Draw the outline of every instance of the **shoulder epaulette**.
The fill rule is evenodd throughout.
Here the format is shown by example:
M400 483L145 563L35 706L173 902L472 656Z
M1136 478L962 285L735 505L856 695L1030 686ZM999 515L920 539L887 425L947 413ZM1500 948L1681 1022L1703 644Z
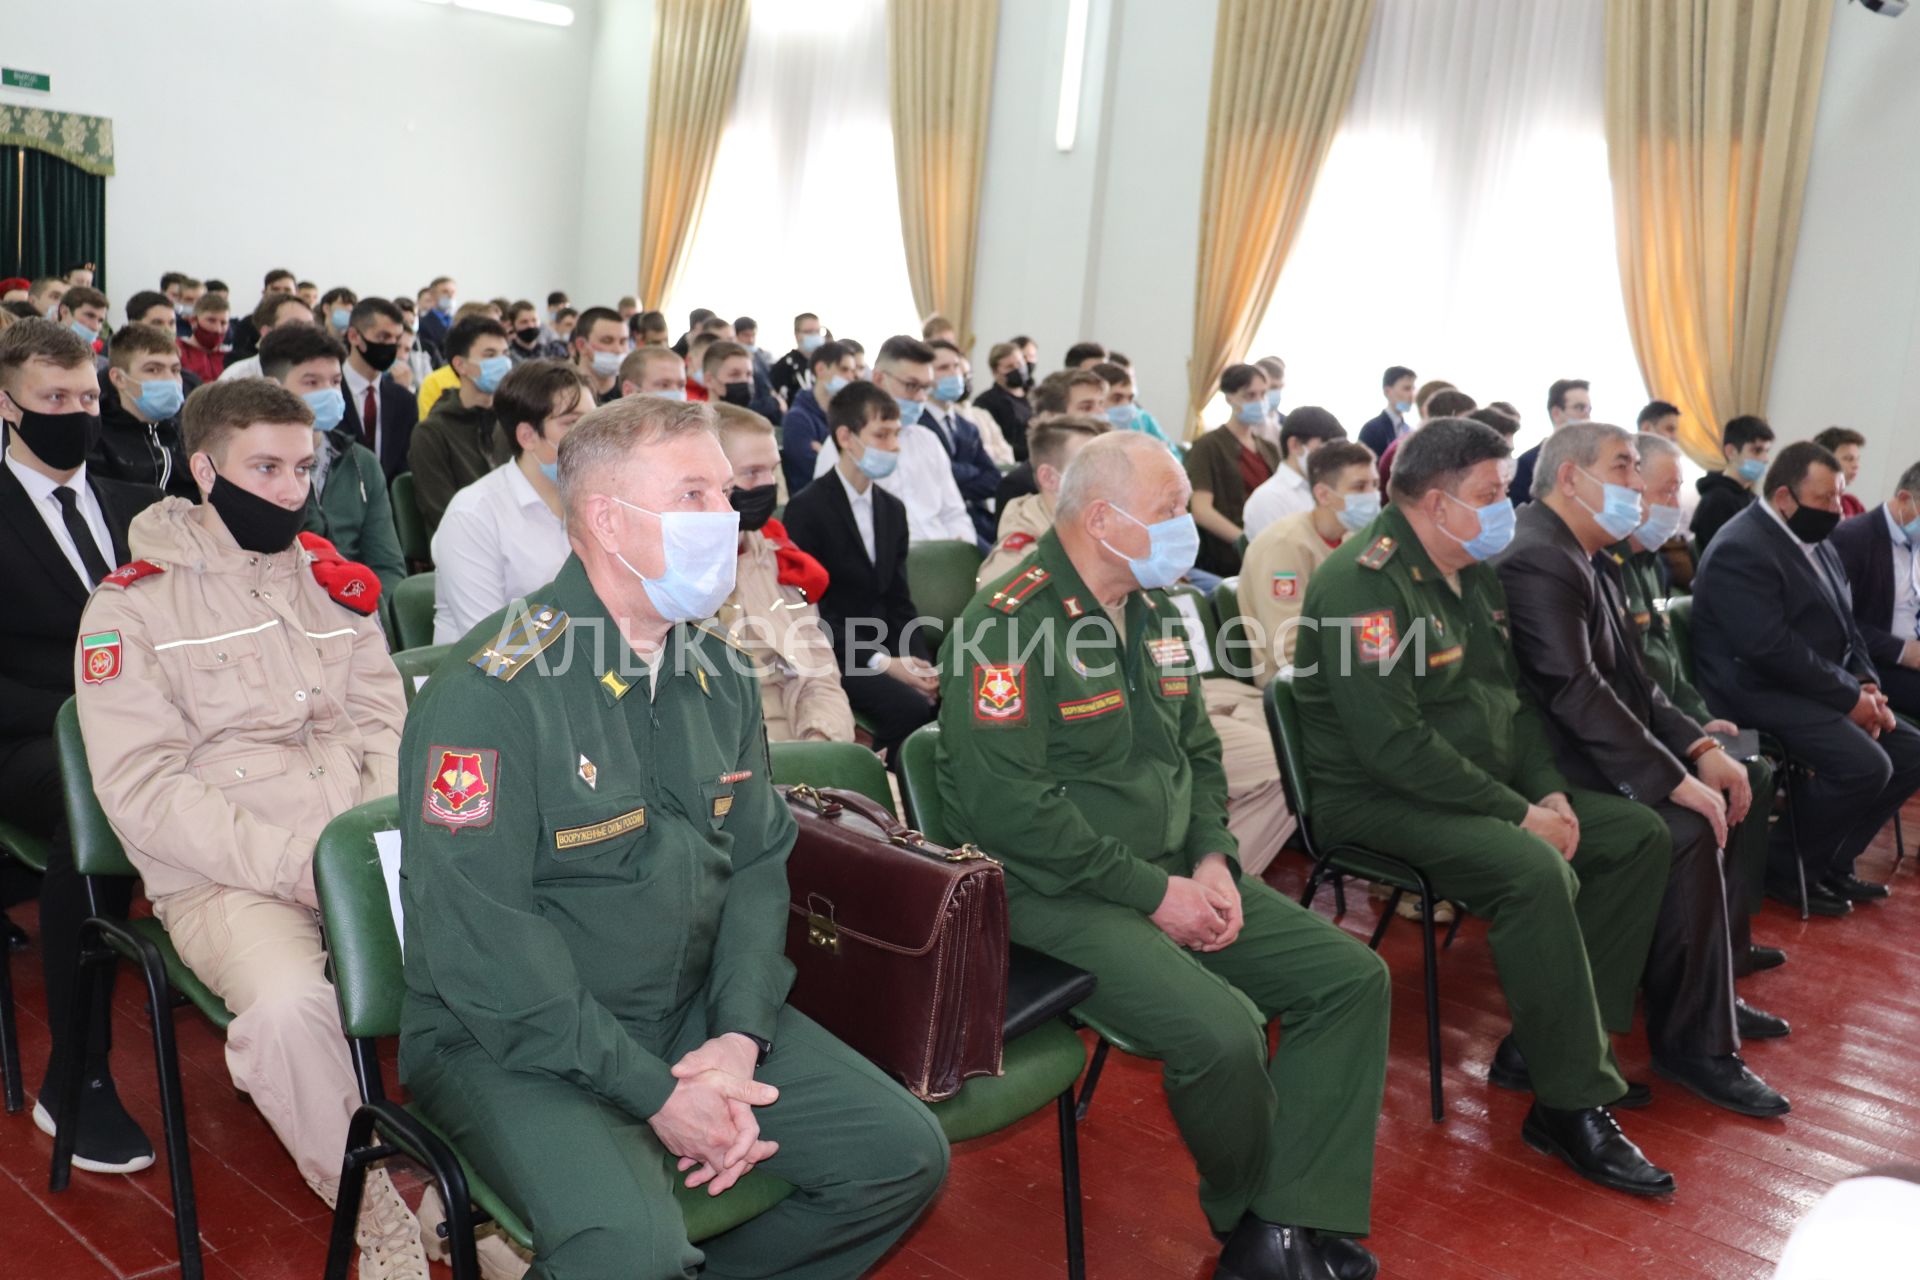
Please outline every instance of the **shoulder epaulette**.
M731 635L722 629L702 623L695 625L694 630L710 636L743 653L751 652Z
M130 562L101 579L100 585L124 589L144 578L165 573L165 566L143 559Z
M1359 555L1357 563L1362 567L1373 570L1379 570L1391 559L1398 547L1392 536L1380 535Z
M1035 566L1016 575L995 592L988 602L988 607L1007 614L1012 614L1036 591L1050 579L1050 574L1043 568Z
M509 623L496 639L470 658L470 663L489 677L509 681L565 631L569 620L564 612L548 606L529 604L523 610L510 615Z

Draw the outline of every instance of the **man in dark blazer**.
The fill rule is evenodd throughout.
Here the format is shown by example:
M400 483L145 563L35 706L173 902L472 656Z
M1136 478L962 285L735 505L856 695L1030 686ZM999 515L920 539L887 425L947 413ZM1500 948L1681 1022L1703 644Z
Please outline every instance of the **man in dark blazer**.
M1883 898L1889 889L1854 876L1854 860L1920 784L1920 732L1896 720L1880 687L1880 677L1855 617L1845 571L1827 537L1839 521L1839 462L1829 451L1809 441L1782 449L1764 476L1762 497L1725 524L1707 549L1694 584L1692 635L1698 687L1716 713L1774 735L1811 776L1798 769L1791 781L1795 822L1776 824L1769 850L1769 895L1799 905L1798 868L1804 868L1808 908L1817 914L1842 916L1857 902Z
M395 382L387 373L395 361L404 320L398 308L386 298L367 297L353 307L345 340L349 353L342 369L346 409L343 424L375 453L388 480L408 468L408 454L412 433L418 421L418 402L415 393ZM374 409L374 421L370 432L365 417L370 392Z
M1632 635L1617 563L1595 559L1641 524L1641 483L1631 435L1614 425L1578 423L1562 426L1542 447L1532 502L1519 513L1514 541L1497 562L1507 599L1513 645L1523 682L1543 711L1556 762L1569 780L1593 790L1616 791L1655 810L1667 824L1673 846L1670 872L1643 978L1649 1043L1656 1071L1709 1101L1748 1116L1784 1115L1790 1105L1741 1062L1722 862L1729 825L1743 820L1752 798L1747 774L1701 726L1673 706L1645 670ZM1757 1010L1745 1011L1757 1031L1780 1034L1784 1025Z
M1569 423L1591 420L1592 408L1589 382L1578 379L1560 379L1551 384L1547 403L1551 432L1556 432ZM1518 456L1514 476L1509 485L1508 497L1518 507L1532 500L1535 472L1544 443L1535 445Z
M0 564L7 565L8 606L0 623L0 647L8 656L0 681L0 790L6 819L47 840L50 864L39 888L41 949L53 1046L34 1121L51 1134L59 1121L49 1106L67 1049L65 1032L78 978L79 930L89 911L84 884L75 871L62 800L61 776L53 741L55 714L73 692L81 613L94 586L129 559L126 530L134 515L162 498L160 490L87 475L86 453L98 431L98 385L90 346L65 328L44 320L25 320L0 333L0 420L6 423L6 455L0 470ZM153 1147L119 1102L108 1068L109 998L102 994L94 1007L74 1164L95 1172L130 1172L153 1164ZM125 914L134 882L115 880L100 885L104 914ZM100 980L112 984L111 966Z
M1383 374L1382 391L1386 404L1381 413L1360 428L1357 439L1372 451L1376 458L1381 457L1390 446L1412 430L1406 416L1413 411L1416 388L1416 374L1412 369L1397 365L1388 368Z
M1907 717L1920 717L1920 582L1916 582L1916 534L1920 534L1920 462L1903 472L1895 496L1880 507L1840 522L1829 539L1845 571L1852 596L1853 613L1892 709Z
M833 470L791 497L782 517L791 540L827 568L830 584L818 602L820 617L830 636L852 710L871 726L875 746L897 770L899 743L934 716L939 680L907 585L908 516L903 502L873 482L890 471L898 453L899 409L892 396L870 383L858 382L840 391L828 409L828 420L839 455Z

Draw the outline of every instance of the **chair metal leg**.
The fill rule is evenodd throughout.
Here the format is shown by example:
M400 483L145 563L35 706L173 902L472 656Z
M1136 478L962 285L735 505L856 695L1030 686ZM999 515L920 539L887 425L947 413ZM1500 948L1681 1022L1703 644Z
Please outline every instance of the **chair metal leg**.
M1378 922L1369 942L1369 947L1376 951L1388 927L1394 918L1396 910L1404 895L1404 891L1395 887L1382 908Z
M1430 1077L1430 1102L1433 1123L1441 1123L1444 1118L1443 1088L1441 1074L1441 1043L1439 1025L1439 1005L1435 935L1433 920L1436 902L1431 889L1422 881L1422 903L1423 909L1422 930L1425 996Z
M323 1280L348 1280L348 1268L354 1256L357 1227L368 1163L369 1144L373 1127L371 1113L357 1109L350 1123L346 1150L332 1218Z
M23 1109L24 1101L14 997L11 976L11 955L4 941L0 939L0 1074L3 1078L5 1111L14 1115Z
M1076 1108L1076 1119L1083 1122L1088 1114L1093 1096L1111 1048L1110 1042L1102 1035L1098 1041L1080 1088Z
M1466 913L1464 908L1457 902L1454 906L1454 917L1449 926L1441 949L1450 950Z
M1897 874L1905 857L1903 826L1900 812L1896 810L1893 820L1893 824L1896 841L1896 859L1893 869L1893 874Z
M1328 865L1323 861L1316 861L1310 872L1302 893L1301 905L1310 909Z
M157 1080L161 1100L163 1129L181 1262L182 1280L201 1280L203 1267L197 1221L197 1208L175 1036L170 987L158 949L145 939L123 931L122 938L139 944L153 1033ZM84 1056L76 1054L75 1063L84 1069Z
M1334 894L1336 918L1345 917L1347 906L1345 888L1347 880L1347 876L1335 873L1332 882Z
M455 1280L480 1280L475 1241L475 1223L468 1181L454 1154L416 1119L392 1103L379 1101L363 1103L351 1117L339 1188L330 1231L324 1280L346 1280L348 1264L354 1256L359 1212L367 1173L372 1167L396 1155L417 1160L431 1176L447 1215L443 1228L450 1254L449 1263Z
M1077 1108L1074 1090L1070 1087L1057 1099L1068 1280L1085 1280L1085 1262L1079 1158L1077 1143Z

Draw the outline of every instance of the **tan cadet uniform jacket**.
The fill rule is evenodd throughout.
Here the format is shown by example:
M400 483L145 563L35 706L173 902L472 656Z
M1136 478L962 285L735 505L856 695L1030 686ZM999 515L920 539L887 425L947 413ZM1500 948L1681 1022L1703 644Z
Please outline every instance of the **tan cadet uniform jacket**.
M751 656L760 676L764 721L770 741L797 741L812 735L838 742L854 741L854 721L829 641L815 608L796 587L779 583L775 547L759 531L744 533L733 593L719 610L717 620L733 640Z
M267 557L241 550L209 510L203 526L192 503L171 497L134 518L127 538L135 563L101 583L83 614L75 693L96 792L108 817L155 900L210 883L311 903L313 845L327 821L350 806L394 792L405 701L378 623L333 601L313 578L309 554L297 546Z
M1326 562L1336 548L1328 545L1312 524L1313 510L1288 515L1268 526L1249 545L1244 556L1237 592L1241 615L1255 622L1253 653L1256 684L1263 689L1276 673L1292 661L1299 630L1298 622L1310 574Z
M1010 502L999 520L997 541L982 565L976 580L976 589L1004 576L1032 553L1041 537L1054 526L1055 498L1045 492L1020 496Z

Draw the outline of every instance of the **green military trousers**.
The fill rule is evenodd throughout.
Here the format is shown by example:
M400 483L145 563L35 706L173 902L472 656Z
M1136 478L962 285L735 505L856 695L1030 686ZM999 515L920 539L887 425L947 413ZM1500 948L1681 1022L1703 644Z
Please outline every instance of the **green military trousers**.
M1228 1231L1249 1211L1268 1221L1350 1235L1367 1234L1376 1125L1383 1097L1390 986L1387 967L1367 946L1255 880L1240 879L1245 924L1236 942L1221 951L1203 954L1183 949L1137 910L1084 898L1016 894L1009 903L1013 940L1094 973L1099 987L1080 1009L1143 1055L1161 1060L1172 1114L1200 1171L1202 1207L1215 1230ZM1282 1024L1278 1050L1269 1061L1267 1023L1277 1016Z
M565 1080L504 1069L474 1045L410 1062L409 1083L416 1099L478 1172L531 1228L536 1254L528 1280L665 1280L670 1277L786 1277L792 1280L850 1280L864 1273L908 1227L935 1195L947 1170L948 1148L938 1122L925 1105L803 1015L784 1007L779 1016L771 1054L756 1076L781 1090L778 1102L755 1111L764 1138L781 1144L776 1156L757 1167L794 1185L795 1193L752 1221L694 1247L673 1194L673 1161L646 1123Z
M1606 1033L1628 1031L1668 875L1672 844L1664 821L1653 809L1622 797L1574 789L1568 793L1581 830L1571 863L1543 839L1498 818L1426 811L1386 798L1315 810L1315 833L1320 844L1350 843L1401 858L1427 873L1437 895L1459 902L1489 922L1489 942L1510 1011L1515 1042L1527 1062L1535 1095L1548 1108L1573 1109L1612 1104L1627 1092Z

